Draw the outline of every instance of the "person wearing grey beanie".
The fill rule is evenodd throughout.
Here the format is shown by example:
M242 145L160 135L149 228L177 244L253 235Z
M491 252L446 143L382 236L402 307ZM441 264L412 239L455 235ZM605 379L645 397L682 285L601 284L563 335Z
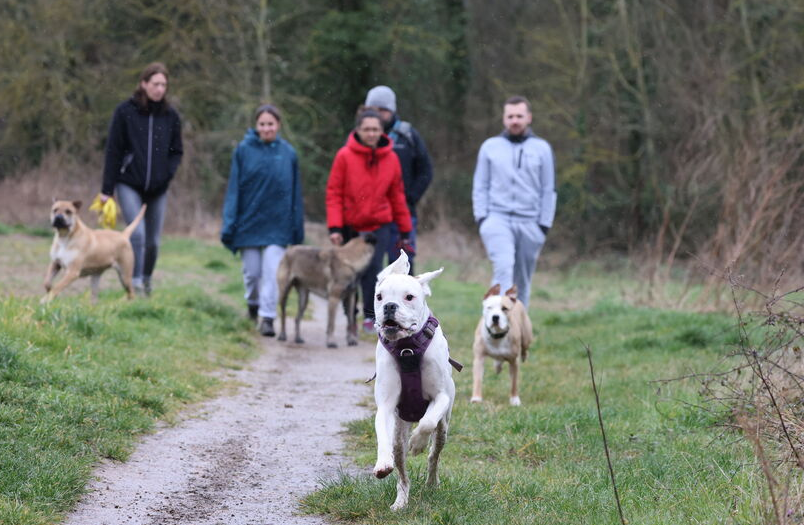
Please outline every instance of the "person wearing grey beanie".
M388 110L392 113L396 113L396 96L394 92L390 87L382 85L378 85L368 91L365 102L365 106Z
M389 86L379 85L370 89L367 93L364 106L375 109L380 114L386 134L393 140L393 147L402 168L405 194L413 225L408 241L404 246L398 230L392 231L392 239L388 253L388 263L392 262L398 258L400 249L404 248L410 259L410 273L414 274L414 261L416 246L417 217L416 206L429 186L433 178L432 163L425 144L419 133L409 122L401 120L397 114L396 94Z

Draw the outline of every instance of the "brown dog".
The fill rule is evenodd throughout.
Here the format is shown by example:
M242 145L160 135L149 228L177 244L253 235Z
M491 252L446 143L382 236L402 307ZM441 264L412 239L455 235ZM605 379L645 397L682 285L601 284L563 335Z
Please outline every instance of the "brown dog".
M495 368L498 374L501 370L503 361L508 361L511 383L510 404L518 407L521 403L518 393L519 359L526 361L528 349L533 339L531 322L522 302L516 299L516 285L507 290L504 296L500 295L500 285L496 284L487 291L483 300L483 314L476 330L473 348L474 357L473 372L473 391L471 402L481 402L484 357L488 356L496 360Z
M295 343L305 342L300 336L300 322L308 301L309 291L326 298L328 302L326 345L331 348L338 347L333 338L335 312L339 303L343 303L347 318L347 344L351 346L356 345L358 340L355 307L355 293L358 278L363 270L367 267L374 253L376 241L372 234L354 238L342 246L327 248L321 248L306 246L294 246L287 249L277 271L281 324L278 340L282 341L286 340L286 304L290 289L295 287L299 297L298 311L295 320Z
M56 231L50 252L51 262L47 270L44 285L47 294L42 298L42 303L50 301L77 278L89 275L92 280L92 295L93 301L97 296L99 279L102 273L111 266L115 268L129 299L133 298L132 276L134 264L134 255L129 239L132 233L143 217L146 209L144 204L136 217L123 231L90 229L81 220L78 213L82 201L54 200L50 214L51 225ZM53 279L61 270L65 270L63 277L53 286Z

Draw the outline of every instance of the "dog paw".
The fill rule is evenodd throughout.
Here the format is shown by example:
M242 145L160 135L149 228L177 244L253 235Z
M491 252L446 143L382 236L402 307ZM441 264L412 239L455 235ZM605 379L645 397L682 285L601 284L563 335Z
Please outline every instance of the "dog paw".
M430 476L429 474L426 481L426 486L429 488L436 488L439 486L440 482L438 475Z
M382 464L378 463L374 468L373 473L378 479L382 479L389 475L394 469L393 465L389 463Z
M304 339L300 337L296 337L294 340L295 343L298 344L303 344L305 343Z
M286 341L287 337L286 338L286 334L282 333L280 333L277 338L278 341Z
M333 342L327 342L326 344L327 348L337 348L337 344Z
M513 406L519 406L521 405L521 401L519 397L517 396L515 396L510 398L510 405Z
M408 502L407 499L401 500L401 498L397 498L393 505L389 506L392 511L398 511L404 509L407 505Z
M483 400L483 398L479 396L472 396L470 400L471 403L481 403Z

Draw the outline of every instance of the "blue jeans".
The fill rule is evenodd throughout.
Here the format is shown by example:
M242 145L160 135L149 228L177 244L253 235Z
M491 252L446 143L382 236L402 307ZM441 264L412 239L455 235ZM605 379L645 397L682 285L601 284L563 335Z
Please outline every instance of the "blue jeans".
M131 222L139 212L143 203L148 206L143 219L132 234L130 240L133 249L135 260L133 275L133 282L134 286L140 286L145 282L149 282L153 273L157 259L167 200L167 193L145 199L138 191L125 184L119 183L116 186L117 197L122 213L127 223Z
M390 247L390 229L391 223L383 225L379 228L371 233L375 236L376 240L375 250L371 260L360 278L359 288L362 295L364 319L375 319L374 304L374 294L377 280L377 276L383 268L383 260ZM358 235L357 232L349 228L344 228L344 243Z
M390 225L390 238L387 251L388 257L388 264L390 264L396 260L400 255L399 251L396 247L400 239L400 235L397 223L393 222ZM416 217L411 216L412 228L409 237L410 242L415 252L416 248L416 241L417 219ZM410 266L410 274L414 275L414 255L408 255Z

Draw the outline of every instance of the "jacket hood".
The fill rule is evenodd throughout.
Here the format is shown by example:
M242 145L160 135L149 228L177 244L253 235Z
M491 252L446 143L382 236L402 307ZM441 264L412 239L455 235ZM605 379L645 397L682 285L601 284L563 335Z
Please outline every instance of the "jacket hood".
M142 107L136 98L133 96L128 100L131 105L135 107L138 112L145 114L161 115L167 112L170 106L165 99L158 101L147 100L147 107Z
M379 141L377 148L373 149L363 144L358 140L356 131L353 131L349 136L346 146L353 152L370 159L383 157L393 151L393 143L389 137L385 134L382 135Z
M254 145L263 145L268 143L263 142L255 128L249 128L244 135L243 139L247 144ZM277 133L277 137L274 142L279 142L281 137Z

